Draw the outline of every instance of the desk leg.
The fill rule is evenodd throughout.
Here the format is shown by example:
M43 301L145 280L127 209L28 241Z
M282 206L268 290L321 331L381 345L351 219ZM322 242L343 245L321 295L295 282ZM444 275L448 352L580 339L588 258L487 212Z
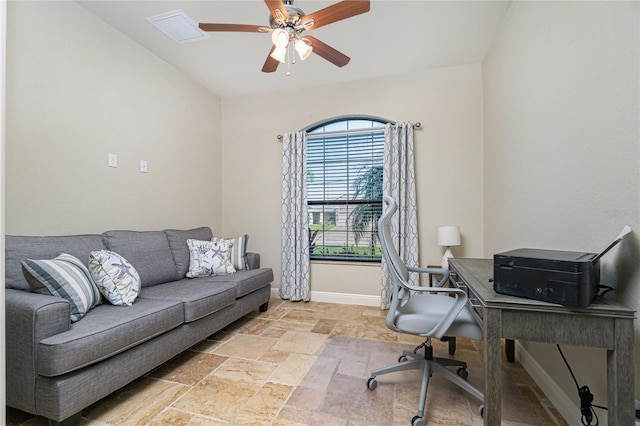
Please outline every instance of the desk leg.
M487 426L501 425L501 328L501 310L486 308L484 313L483 330L484 336L485 387L484 400L484 425Z
M634 379L634 357L633 353L634 349L633 344L634 339L633 320L617 319L615 322L615 350L607 350L607 374L608 424L612 426L628 425L635 424Z

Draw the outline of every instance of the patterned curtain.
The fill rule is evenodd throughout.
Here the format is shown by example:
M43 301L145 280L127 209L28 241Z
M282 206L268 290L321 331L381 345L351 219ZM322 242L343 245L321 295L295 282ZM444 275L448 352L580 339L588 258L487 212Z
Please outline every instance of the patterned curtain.
M415 266L419 265L418 252L418 242L415 179L414 166L413 126L411 123L399 123L394 125L387 124L385 130L384 162L383 175L383 193L393 198L398 203L398 209L392 224L392 235L397 238L395 242L401 259L409 266ZM387 310L392 292L392 284L390 272L387 263L382 259L382 275L381 308ZM419 277L411 273L411 283L419 286Z
M283 143L282 204L282 227L281 231L282 241L282 272L278 295L283 299L294 301L309 301L309 289L310 285L309 270L309 235L306 186L306 134L302 132L284 134Z

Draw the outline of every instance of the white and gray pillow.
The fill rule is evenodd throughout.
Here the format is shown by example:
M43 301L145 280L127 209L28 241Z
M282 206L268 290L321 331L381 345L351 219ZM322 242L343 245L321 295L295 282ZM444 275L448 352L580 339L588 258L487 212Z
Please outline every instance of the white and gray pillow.
M141 282L139 275L134 267L123 257L117 253L107 250L101 250L99 251L92 251L89 256L89 270L94 281L100 291L105 298L114 305L119 306L131 306L140 292Z
M231 256L231 261L236 271L244 270L248 270L248 264L246 258L246 253L249 236L248 234L245 234L235 238L228 238L226 239L228 243L231 247L230 258Z
M236 271L231 260L231 248L229 245L228 240L224 239L213 238L212 241L206 241L190 239L186 240L190 255L189 269L186 275L189 278L217 275L221 275L235 273Z

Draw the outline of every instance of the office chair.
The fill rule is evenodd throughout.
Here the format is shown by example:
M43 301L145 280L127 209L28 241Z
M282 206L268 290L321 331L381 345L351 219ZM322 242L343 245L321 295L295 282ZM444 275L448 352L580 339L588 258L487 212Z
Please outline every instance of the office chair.
M425 426L424 413L428 385L431 373L438 373L471 394L482 402L485 396L464 379L468 378L467 363L452 359L434 357L430 339L446 336L463 337L475 340L481 340L483 336L482 330L473 317L467 305L468 298L464 290L457 288L443 288L449 277L449 271L435 268L419 268L407 267L400 258L391 238L390 222L398 207L391 197L383 196L387 209L378 221L378 232L384 258L392 272L393 290L386 322L388 328L396 332L422 336L426 341L411 351L406 349L398 360L397 364L373 370L366 386L372 391L377 387L376 376L383 374L421 368L423 375L418 411L411 421L413 426ZM425 273L440 274L444 277L437 283L436 287L417 287L409 283L409 273ZM446 367L458 367L455 373ZM424 353L419 353L419 349L424 349ZM479 413L483 414L482 404Z

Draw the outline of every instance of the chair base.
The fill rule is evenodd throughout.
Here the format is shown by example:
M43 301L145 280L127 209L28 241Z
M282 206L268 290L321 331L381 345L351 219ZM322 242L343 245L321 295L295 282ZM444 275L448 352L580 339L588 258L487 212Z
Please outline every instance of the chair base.
M436 373L460 387L478 399L483 403L485 395L465 380L468 375L466 362L448 358L433 357L433 351L428 338L424 343L419 346L413 351L405 350L399 358L398 363L385 367L373 370L367 384L368 388L372 390L377 386L376 376L385 374L416 369L423 371L423 375L418 410L416 414L412 419L412 426L424 424L423 420L425 408L427 391L430 378L433 373ZM446 367L459 367L455 373ZM422 346L424 349L424 354L417 352Z

